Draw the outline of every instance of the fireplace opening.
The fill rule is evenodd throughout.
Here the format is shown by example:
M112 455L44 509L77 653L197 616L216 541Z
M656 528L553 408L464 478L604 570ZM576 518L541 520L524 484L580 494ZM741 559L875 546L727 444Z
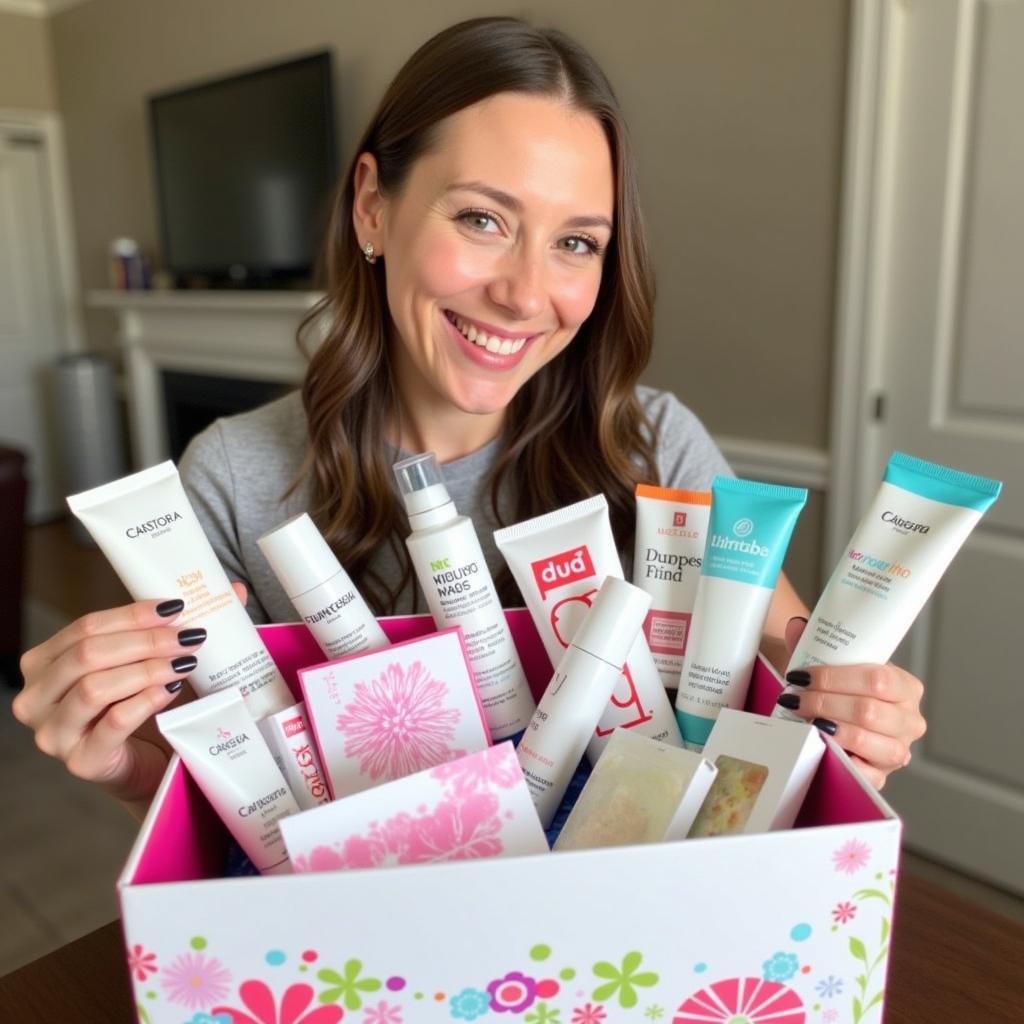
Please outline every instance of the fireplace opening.
M169 457L178 462L190 439L219 417L246 411L277 398L293 389L296 385L282 382L223 377L165 370L161 372L165 409Z

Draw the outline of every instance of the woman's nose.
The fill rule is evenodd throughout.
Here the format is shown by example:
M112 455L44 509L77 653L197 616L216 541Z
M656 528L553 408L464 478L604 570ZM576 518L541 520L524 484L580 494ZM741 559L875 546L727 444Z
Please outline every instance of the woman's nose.
M489 297L498 305L504 308L513 319L526 320L537 317L543 310L547 301L544 256L528 246L515 246L504 258L488 288Z

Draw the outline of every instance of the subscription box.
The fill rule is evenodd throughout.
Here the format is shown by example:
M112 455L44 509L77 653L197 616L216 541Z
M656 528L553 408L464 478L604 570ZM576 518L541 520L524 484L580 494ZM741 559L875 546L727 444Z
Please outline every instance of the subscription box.
M901 827L895 815L831 740L795 829L783 832L377 870L354 870L290 876L222 878L229 835L175 756L118 883L129 968L140 1022L147 1024L328 1024L343 1020L371 1024L419 1024L480 1020L551 1024L646 1024L649 1020L688 1024L827 1024L881 1022ZM267 626L260 633L298 696L297 669L323 660L305 626ZM527 611L506 613L532 687L538 695L550 677L550 665ZM747 710L769 713L782 684L771 668L758 661ZM383 620L393 642L434 631L428 615Z

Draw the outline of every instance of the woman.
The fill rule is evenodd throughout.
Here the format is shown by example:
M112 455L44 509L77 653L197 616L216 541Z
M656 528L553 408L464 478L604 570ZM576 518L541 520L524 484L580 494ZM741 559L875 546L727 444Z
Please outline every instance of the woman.
M412 611L418 599L402 538L408 530L393 487L391 465L403 452L436 451L459 510L473 516L505 604L520 603L491 539L491 530L603 491L608 500L616 538L623 553L631 551L636 481L703 489L727 465L698 421L669 394L636 386L651 351L653 290L631 151L617 102L602 72L583 50L564 36L510 19L480 19L456 25L428 41L406 64L389 88L336 195L325 248L326 296L299 331L324 335L310 361L302 391L248 414L221 421L195 439L182 461L181 472L209 537L257 621L291 620L294 613L255 546L256 537L296 512L309 509L363 593L378 612ZM23 657L26 686L14 703L15 717L34 730L39 747L138 810L148 804L166 765L167 751L150 719L174 700L206 632L174 629L181 602L144 601L84 616ZM803 676L799 712L834 734L875 786L909 759L909 744L923 734L920 682L894 665L813 669ZM765 634L794 646L807 610L783 577L773 599Z

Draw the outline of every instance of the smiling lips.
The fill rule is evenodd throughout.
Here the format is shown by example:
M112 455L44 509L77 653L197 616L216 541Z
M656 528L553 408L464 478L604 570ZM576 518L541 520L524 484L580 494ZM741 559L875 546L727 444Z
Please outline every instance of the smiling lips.
M493 354L498 355L513 355L519 352L527 341L535 335L525 334L517 336L497 336L489 333L472 322L465 320L449 310L444 310L445 316L467 340Z

